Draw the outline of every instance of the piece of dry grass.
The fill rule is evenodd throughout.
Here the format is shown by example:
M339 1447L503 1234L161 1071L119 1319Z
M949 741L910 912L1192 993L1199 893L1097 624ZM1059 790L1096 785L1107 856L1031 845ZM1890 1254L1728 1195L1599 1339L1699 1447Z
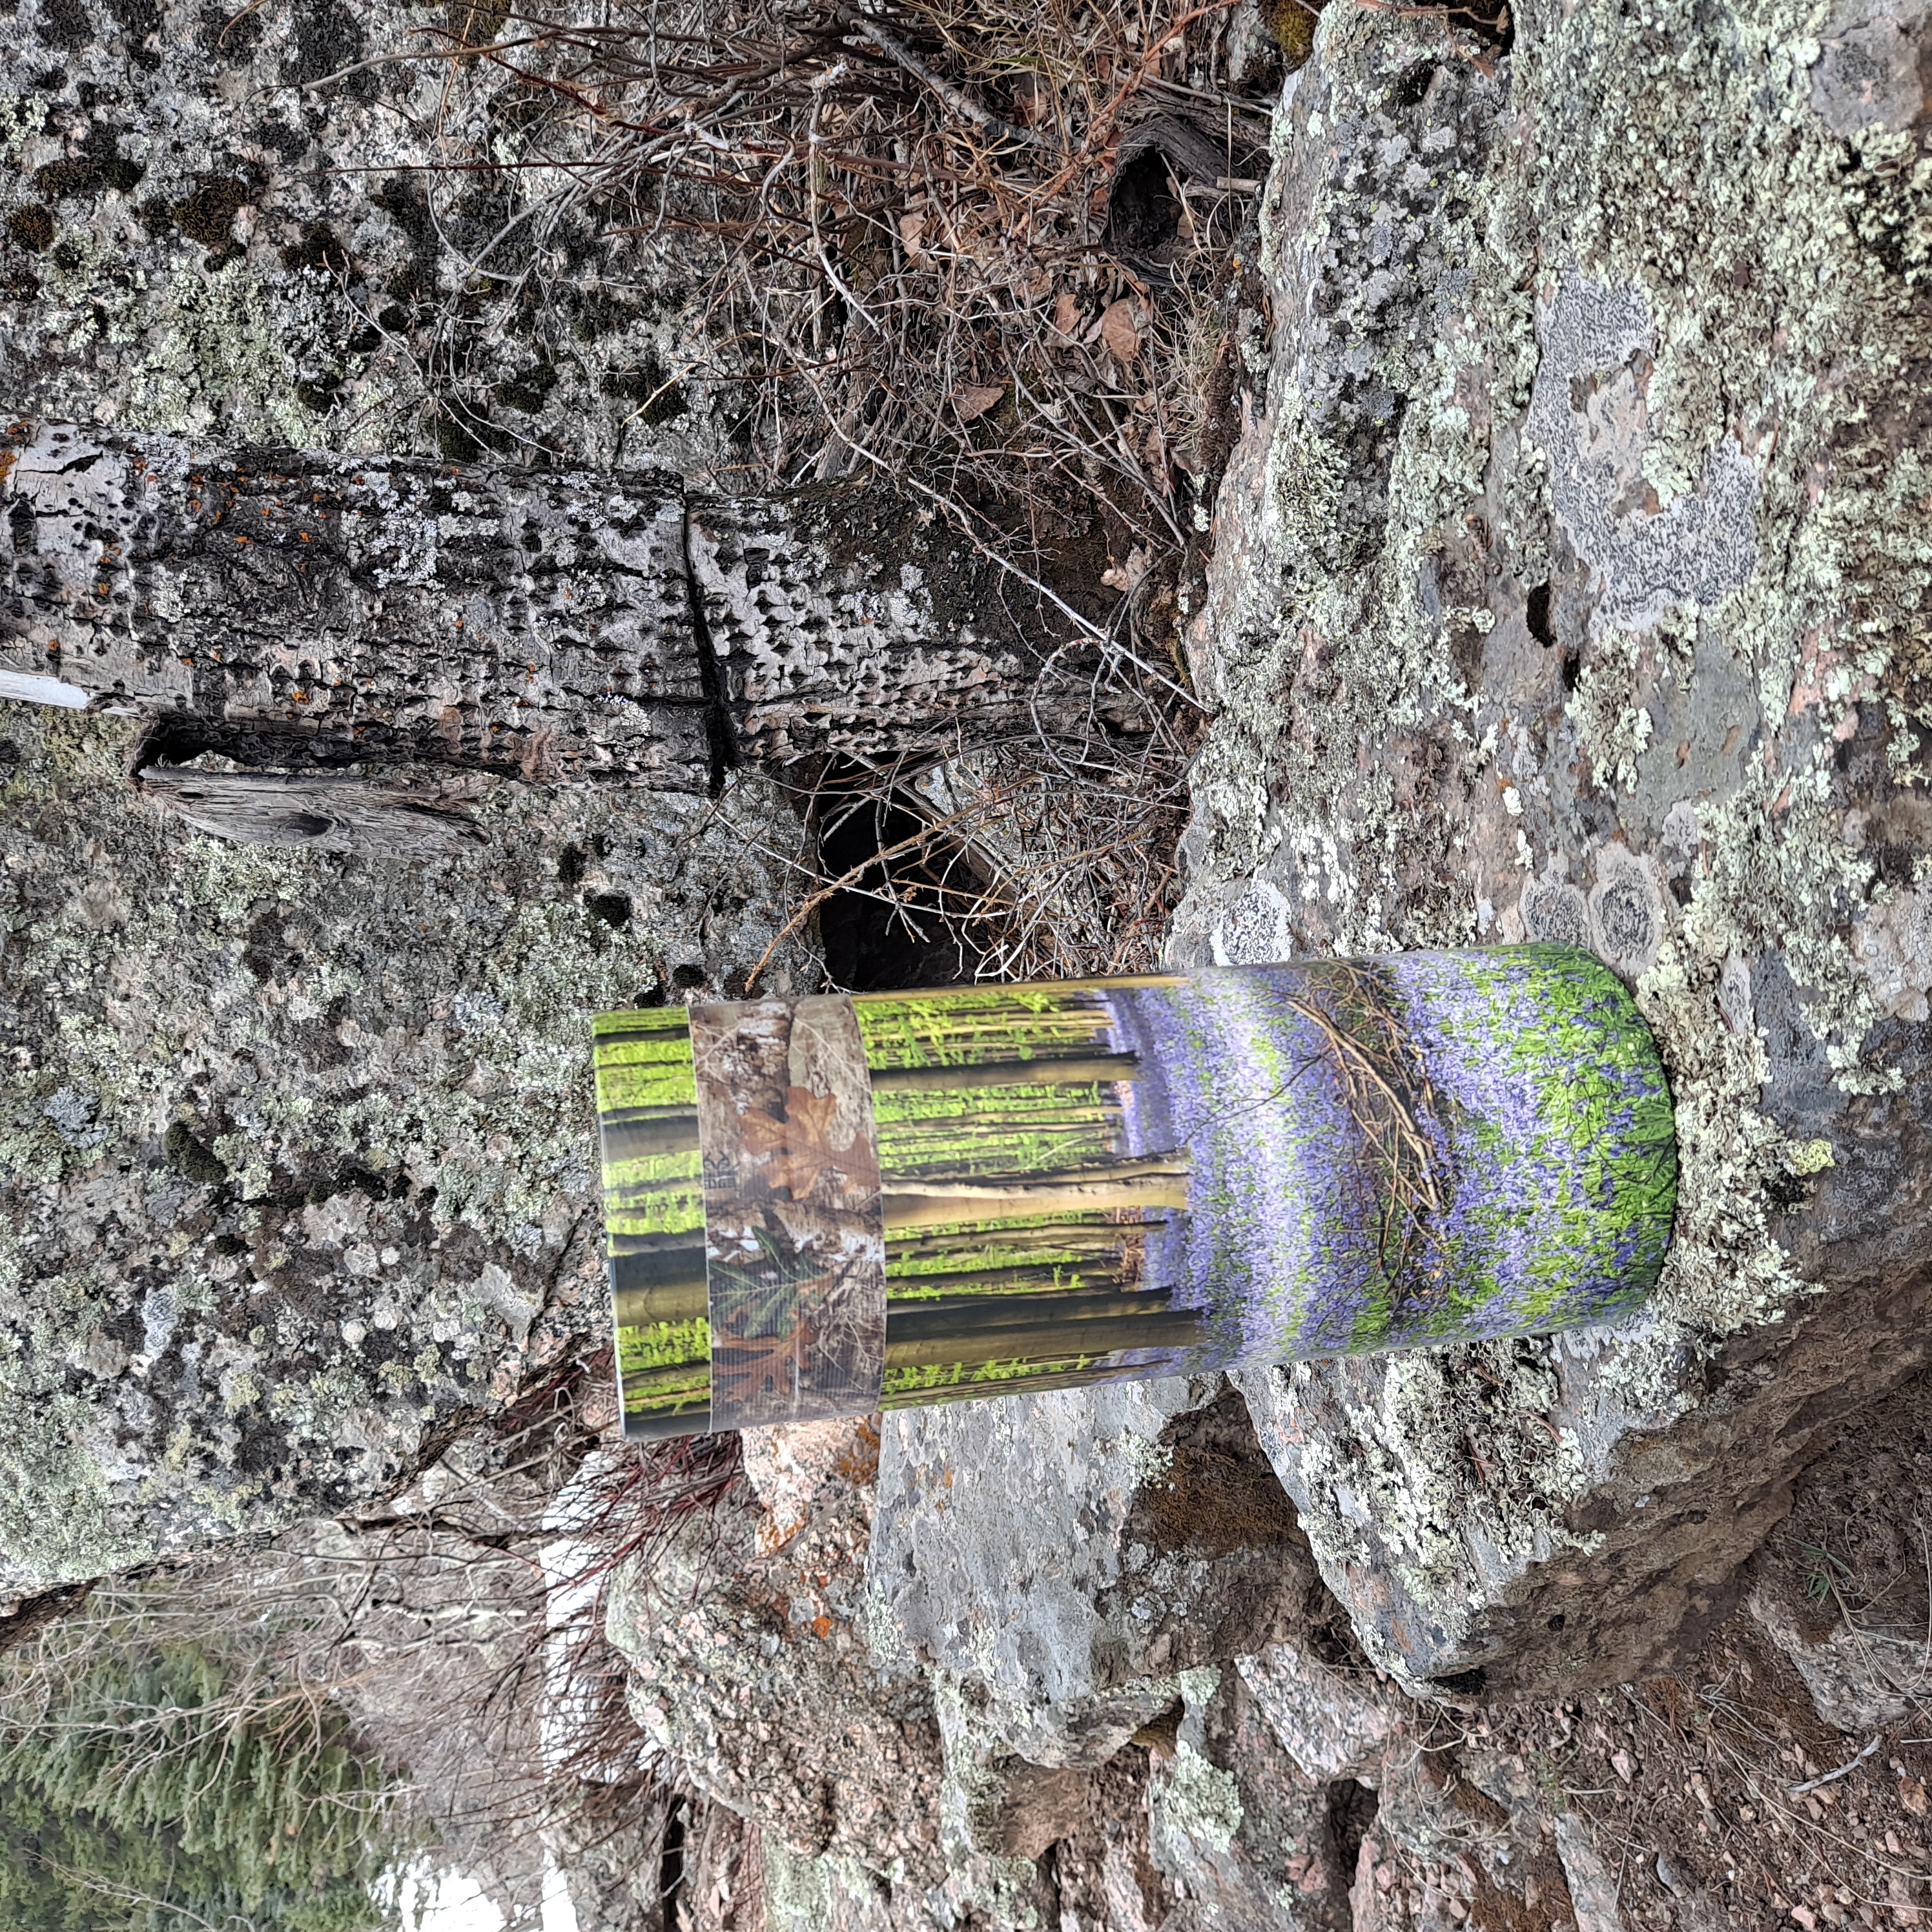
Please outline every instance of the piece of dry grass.
M552 112L526 124L517 161L556 176L544 217L589 202L616 235L690 237L711 271L712 375L744 388L748 437L772 484L834 481L875 466L902 480L909 473L976 514L990 538L1045 537L1022 513L1102 504L1145 539L1183 542L1181 476L1197 458L1190 424L1202 364L1197 313L1161 298L1172 288L1198 298L1223 278L1252 194L1245 183L1265 136L1265 110L1227 90L1222 41L1232 0L1210 4L903 4L874 10L826 4L776 8L690 0L681 8L620 6L594 25L510 15L481 53L550 102ZM1153 153L1138 184L1132 234L1114 202L1124 157ZM1161 130L1184 139L1195 170L1160 161Z

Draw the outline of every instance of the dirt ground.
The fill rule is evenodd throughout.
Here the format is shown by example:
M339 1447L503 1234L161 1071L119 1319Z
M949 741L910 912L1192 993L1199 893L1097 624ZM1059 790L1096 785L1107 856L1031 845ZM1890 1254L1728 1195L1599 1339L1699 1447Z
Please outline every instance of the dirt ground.
M1932 1923L1932 1856L1928 1792L1932 1772L1932 1389L1921 1379L1856 1420L1799 1483L1790 1516L1754 1562L1741 1606L1690 1665L1675 1673L1548 1706L1442 1717L1423 1739L1444 1812L1467 1819L1463 1840L1446 1859L1418 1859L1378 1825L1357 1870L1355 1928L1462 1923L1491 1932L1612 1932L1612 1928L1898 1925Z

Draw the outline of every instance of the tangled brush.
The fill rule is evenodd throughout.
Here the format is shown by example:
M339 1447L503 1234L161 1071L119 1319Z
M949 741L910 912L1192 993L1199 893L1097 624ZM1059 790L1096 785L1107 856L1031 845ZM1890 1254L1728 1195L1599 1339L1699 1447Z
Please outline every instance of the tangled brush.
M968 746L940 779L944 811L904 772L838 775L838 811L866 790L878 804L956 822L920 853L924 874L948 873L926 914L965 920L981 969L1039 973L1145 966L1168 907L1182 776L1201 724L1179 639L1202 590L1213 500L1235 434L1242 342L1266 311L1251 260L1272 92L1306 49L1313 16L1296 0L621 0L588 22L458 7L438 29L451 68L486 62L514 76L521 104L482 164L514 172L521 205L472 261L504 301L530 300L546 274L544 237L593 216L619 258L697 280L702 320L683 366L650 371L629 402L647 422L691 382L725 398L748 489L884 484L959 528L1064 613L1073 647L1064 674L1091 685L1096 727L1086 746ZM1122 734L1104 722L1124 691L1151 704L1155 728ZM902 866L872 884L914 916Z

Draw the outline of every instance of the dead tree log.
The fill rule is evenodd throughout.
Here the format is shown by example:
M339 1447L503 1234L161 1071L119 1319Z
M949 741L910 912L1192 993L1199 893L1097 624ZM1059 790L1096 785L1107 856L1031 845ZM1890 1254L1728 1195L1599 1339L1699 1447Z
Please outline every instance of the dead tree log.
M58 680L58 698L153 716L153 755L169 760L213 749L250 765L292 767L408 758L525 776L701 788L710 769L705 688L683 567L682 495L673 479L473 475L436 464L244 452L208 457L165 438L95 439L70 428L20 426L8 454L4 667L20 676Z
M402 857L438 856L483 843L484 836L469 815L440 798L420 799L379 778L332 772L208 772L156 764L140 770L135 781L144 794L199 830L240 842Z
M1068 632L1066 617L962 539L878 494L822 491L784 500L689 501L674 476L533 472L311 452L198 450L178 440L22 422L0 438L6 549L0 554L0 694L130 712L153 718L143 761L165 766L207 751L284 772L407 760L561 782L703 790L734 762L778 766L814 754L920 757L1057 721L1038 689L1042 666ZM1057 725L1076 729L1086 708L1069 694Z

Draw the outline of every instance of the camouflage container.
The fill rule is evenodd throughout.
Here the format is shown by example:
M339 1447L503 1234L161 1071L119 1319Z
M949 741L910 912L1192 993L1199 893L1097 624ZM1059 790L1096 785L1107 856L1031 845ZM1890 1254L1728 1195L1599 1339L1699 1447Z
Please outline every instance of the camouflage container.
M608 1233L626 1432L643 1438L1291 1359L1546 1331L1612 1318L1640 1304L1661 1268L1674 1213L1676 1163L1670 1095L1652 1038L1622 983L1588 953L1540 945L1204 970L1178 976L782 1000L605 1013L594 1023Z

